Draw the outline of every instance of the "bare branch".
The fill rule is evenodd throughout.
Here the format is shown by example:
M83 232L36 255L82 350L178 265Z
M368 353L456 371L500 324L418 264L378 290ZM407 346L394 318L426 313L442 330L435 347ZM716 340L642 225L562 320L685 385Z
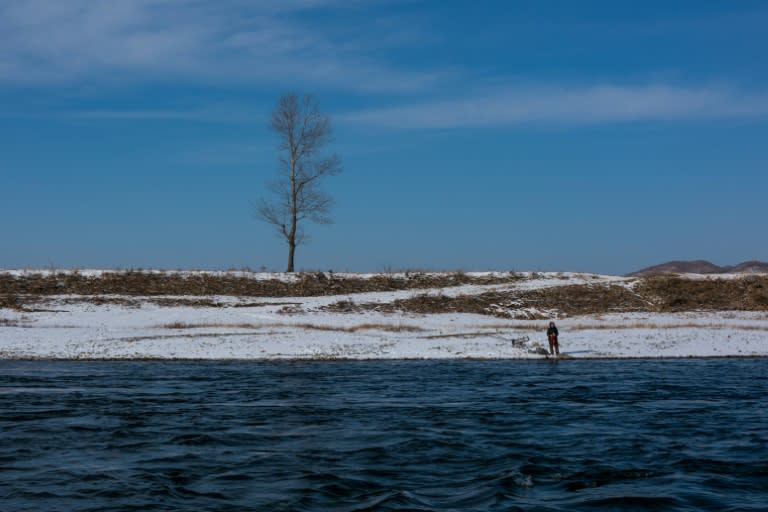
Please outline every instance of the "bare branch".
M287 239L288 238L287 223L288 218L285 214L284 209L280 208L280 207L262 200L256 208L256 216L269 224L274 226L278 234Z
M321 112L318 103L312 95L306 94L300 97L294 93L287 93L280 98L271 117L271 127L278 137L279 162L278 171L279 178L269 186L276 199L274 203L261 202L258 211L258 217L275 226L279 234L286 239L289 246L288 271L293 271L294 248L309 239L304 230L303 220L326 224L332 223L330 212L333 202L331 198L319 188L324 177L336 175L342 171L341 158L335 153L325 156L320 154L323 148L333 140L330 118Z

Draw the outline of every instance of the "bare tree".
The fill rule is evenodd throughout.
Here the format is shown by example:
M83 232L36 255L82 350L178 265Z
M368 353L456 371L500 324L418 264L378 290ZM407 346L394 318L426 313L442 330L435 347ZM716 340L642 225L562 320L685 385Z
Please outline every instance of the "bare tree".
M279 138L279 163L278 178L270 185L275 197L272 201L261 199L257 209L257 216L275 227L277 232L288 244L288 257L287 272L293 272L296 247L307 240L302 221L309 220L318 223L331 224L329 214L333 199L320 189L322 178L342 172L341 159L334 153L324 156L320 154L326 145L332 141L332 130L329 117L320 112L318 102L311 94L301 96L291 93L281 96L271 118L271 128Z

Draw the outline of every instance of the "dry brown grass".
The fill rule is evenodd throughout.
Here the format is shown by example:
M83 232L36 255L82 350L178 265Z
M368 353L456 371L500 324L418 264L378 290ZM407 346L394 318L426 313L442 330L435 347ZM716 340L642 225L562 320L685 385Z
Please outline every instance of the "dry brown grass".
M246 329L257 330L281 328L290 328L325 331L353 333L361 331L410 332L422 332L422 328L415 326L399 324L383 324L367 323L351 326L341 326L307 323L266 323L262 324L250 323L194 323L175 322L164 324L156 327L167 329L176 329L180 330L189 329L217 328L228 329Z
M497 291L468 296L420 295L387 303L356 304L349 301L342 301L322 308L327 311L338 312L377 311L386 313L397 312L422 314L445 313L471 313L526 320L543 320L550 317L594 315L622 312L673 312L698 310L705 311L768 311L768 276L749 276L739 279L690 280L675 276L663 275L642 278L637 281L633 289L623 286L608 284L588 284L559 286L541 289ZM536 314L535 311L552 312L552 315Z
M235 275L181 274L128 271L103 274L99 277L89 277L73 273L66 274L15 276L0 273L0 307L20 311L41 311L28 308L30 304L45 303L57 295L69 294L82 296L56 298L58 302L85 302L139 307L146 302L168 307L254 307L272 305L285 305L281 313L303 312L298 303L261 302L235 303L217 301L210 295L267 297L346 295L353 297L355 293L447 287L468 284L489 284L512 283L522 278L517 274L511 273L499 276L475 277L459 272L448 274L431 274L377 275L371 278L336 276L330 273L297 274L295 282L285 282L277 279L263 280ZM740 278L696 280L673 275L656 275L637 279L632 287L600 283L556 286L544 289L491 291L474 295L454 296L423 294L386 303L359 303L346 299L320 309L327 311L352 313L366 311L418 313L472 313L524 320L543 320L553 317L580 316L619 312L729 311L768 311L768 275L753 275Z
M0 309L8 309L16 311L24 311L24 304L16 294L7 294L5 295L0 295Z
M40 304L45 301L39 300L39 297L11 294L0 295L0 309L7 309L19 312L49 312L52 310L44 309L40 309Z
M515 318L523 315L521 319L546 319L546 316L533 313L522 313L524 309L556 310L568 315L579 315L592 314L610 311L649 311L648 304L634 293L623 286L590 284L591 285L571 285L547 288L539 290L524 290L497 291L474 295L464 295L452 297L441 295L419 295L406 299L399 299L390 303L354 304L344 301L327 306L324 310L339 312L350 312L368 310L383 312L401 312L425 314L442 313L470 313L490 315L506 318Z
M667 329L728 329L754 331L768 331L768 326L764 325L726 324L688 323L661 324L650 322L649 323L639 322L620 324L616 323L612 324L578 324L568 326L562 330L575 331L598 330L646 329L662 330Z
M656 275L641 278L634 289L654 304L657 311L671 312L695 310L732 310L761 311L768 310L768 275L752 275L737 279L705 279L699 280L687 279L674 275Z
M122 272L106 272L98 276L88 276L76 273L38 274L19 276L0 274L0 296L10 294L41 295L122 295L126 296L187 295L199 296L216 295L264 297L282 297L317 296L446 287L468 284L495 284L512 282L522 278L513 272L503 275L476 277L459 272L438 274L410 273L402 275L381 274L368 278L349 276L340 277L331 273L298 273L294 281L288 282L277 279L259 279L238 275L185 274L175 273L155 273L129 270Z
M217 332L213 333L197 333L181 334L159 335L151 335L128 337L108 339L104 341L134 342L150 340L175 339L211 338L218 338L240 336L252 336L257 335L266 336L264 335L274 334L270 332L262 332L258 333L248 332L244 332L224 333Z

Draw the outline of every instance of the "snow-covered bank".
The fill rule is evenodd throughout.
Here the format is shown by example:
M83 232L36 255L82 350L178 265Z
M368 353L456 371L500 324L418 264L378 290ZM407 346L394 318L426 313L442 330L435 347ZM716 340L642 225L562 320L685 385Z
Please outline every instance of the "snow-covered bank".
M52 296L35 308L24 310L0 309L0 358L120 359L141 358L178 359L325 359L496 358L527 359L543 358L535 349L547 345L544 333L549 320L514 320L486 315L457 313L429 314L384 313L371 310L348 313L323 311L323 307L344 300L369 303L385 303L422 294L468 295L508 289L539 289L566 284L610 283L631 288L630 280L620 277L543 273L512 283L460 286L428 290L404 290L318 297L265 298L216 296L196 297L216 303L217 307L183 305L159 306L156 297L101 297L102 301L80 296ZM639 312L581 316L555 319L560 329L561 351L574 358L742 357L768 356L768 312L721 311L713 312L655 313ZM525 343L511 341L528 338Z

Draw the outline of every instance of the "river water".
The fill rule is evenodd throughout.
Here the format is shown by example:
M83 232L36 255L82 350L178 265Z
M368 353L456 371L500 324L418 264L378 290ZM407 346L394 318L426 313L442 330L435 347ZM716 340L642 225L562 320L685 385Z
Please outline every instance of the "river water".
M373 510L543 510L768 510L768 359L750 360L600 361L521 362L497 361L297 362L0 362L0 509L4 511L179 510L340 511Z

